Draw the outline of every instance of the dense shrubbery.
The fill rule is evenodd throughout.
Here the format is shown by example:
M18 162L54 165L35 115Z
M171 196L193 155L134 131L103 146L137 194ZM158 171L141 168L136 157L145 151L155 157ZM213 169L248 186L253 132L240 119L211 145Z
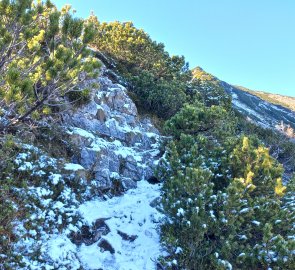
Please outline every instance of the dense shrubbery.
M0 156L1 154L0 166L0 269L26 269L24 261L26 256L40 260L44 260L41 256L40 247L40 235L54 231L61 231L70 224L76 224L79 218L71 209L84 199L87 192L87 186L83 179L77 173L76 175L64 169L64 163L68 160L67 151L73 151L70 144L65 145L64 139L67 135L63 130L53 129L39 131L41 134L36 139L43 149L46 148L47 152L31 144L24 143L24 138L20 135L15 136L9 135L0 138ZM25 250L22 249L22 242L26 241L32 243L31 247ZM58 209L53 206L58 202L62 202L67 209ZM35 135L28 133L27 138ZM52 157L52 151L57 157ZM62 142L58 137L63 137Z
M0 96L1 100L0 104L5 113L6 121L1 121L4 127L24 119L29 116L37 117L41 114L49 114L51 107L64 102L64 96L73 90L82 79L94 75L94 70L100 66L98 61L91 57L87 48L88 43L94 38L94 29L92 24L81 19L73 18L70 7L65 7L60 11L49 1L44 2L31 0L13 1L6 0L0 2Z
M165 130L166 128L168 135L172 135L176 138L179 138L181 134L197 135L201 133L206 134L212 136L225 136L225 134L233 134L235 125L235 120L232 115L230 111L228 111L222 106L215 106L215 105L208 107L205 106L201 103L197 102L192 104L187 104L174 116L166 122ZM220 128L222 125L222 131Z
M285 135L280 133L280 132L269 129L265 129L246 120L244 116L240 112L235 112L238 118L238 125L239 133L243 133L247 135L255 134L270 150L271 155L276 158L279 162L283 163L287 174L289 174L295 171L295 143L288 139Z
M107 56L115 60L117 71L125 78L129 90L137 95L139 101L139 105L148 111L152 111L161 117L168 118L179 110L184 102L187 101L187 95L190 90L191 86L189 82L191 78L191 73L183 57L175 56L171 56L166 52L162 43L158 43L152 40L145 32L134 27L132 23L128 22L124 23L117 22L107 23L100 23L93 16L89 20L96 23L96 35L93 46Z
M23 218L23 213L22 209L17 209L16 206L20 204L21 198L17 198L13 193L11 189L14 188L18 188L22 187L26 185L25 181L17 178L11 173L14 169L15 165L13 162L17 154L19 149L10 136L8 136L1 140L0 145L0 153L1 157L0 164L0 177L1 181L0 190L0 254L6 254L9 256L11 253L11 247L10 243L15 241L15 237L13 233L13 222L18 218ZM0 260L0 264L2 264L1 258Z
M197 67L192 70L193 78L194 86L195 84L196 93L200 101L207 106L216 105L220 105L224 107L229 110L231 107L231 97L227 94L225 93L224 88L220 85L220 81L217 78L206 72L202 69L199 67Z
M103 23L99 22L95 16L91 16L88 21L96 26L96 34L92 46L98 50L102 59L111 59L115 62L111 62L106 61L107 66L119 73L123 78L128 89L135 96L134 100L136 101L138 106L145 109L145 111L151 112L164 119L168 119L172 116L186 103L191 103L198 101L208 106L215 105L221 105L227 108L231 108L231 100L229 96L225 94L223 88L213 80L213 77L205 80L197 71L202 69L190 70L183 56L170 56L162 43L158 43L152 40L147 33L140 29L135 28L131 22L120 23L120 22Z
M294 224L294 210L291 205L283 202L289 198L288 192L294 192L292 185L288 188L282 185L282 166L275 161L269 154L268 149L262 146L256 138L240 137L235 134L235 119L229 117L229 112L222 107L205 107L201 103L185 107L170 120L166 123L166 131L173 135L173 140L168 147L164 168L163 205L164 211L167 215L167 221L162 227L162 238L170 256L163 261L173 269L254 269L258 268L287 269L292 269L295 264L293 251L295 246L293 237L294 231L289 224Z

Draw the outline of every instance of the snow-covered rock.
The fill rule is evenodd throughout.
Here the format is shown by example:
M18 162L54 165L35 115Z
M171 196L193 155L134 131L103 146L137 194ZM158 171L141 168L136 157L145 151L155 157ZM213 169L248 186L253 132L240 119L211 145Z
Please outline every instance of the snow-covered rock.
M64 114L63 118L69 134L71 134L72 141L80 150L75 159L86 169L93 175L98 187L103 190L112 188L112 179L120 180L124 188L134 187L136 181L143 179L147 179L153 176L153 171L159 157L159 144L160 136L158 131L153 125L149 119L141 119L134 103L127 94L127 90L121 85L112 83L107 77L100 77L98 80L100 86L94 94L91 102L84 106Z

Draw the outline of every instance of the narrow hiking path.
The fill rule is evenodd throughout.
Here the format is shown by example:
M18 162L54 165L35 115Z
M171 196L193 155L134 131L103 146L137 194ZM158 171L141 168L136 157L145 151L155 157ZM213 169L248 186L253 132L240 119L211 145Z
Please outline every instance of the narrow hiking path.
M72 265L80 265L85 269L105 269L136 270L140 269L145 270L149 270L156 269L155 260L162 254L161 250L158 226L163 215L156 210L160 193L160 185L152 185L143 180L138 183L137 188L128 190L123 196L115 197L104 201L100 200L95 200L89 201L81 205L78 210L84 219L86 224L94 226L91 230L99 234L99 238L96 242L93 236L89 243L84 239L82 245L74 245L65 235L61 235L51 240L48 247L48 253L52 259L61 260L68 256L71 252L71 259L76 258Z
M54 158L42 150L32 145L24 148L15 162L19 171L28 168L30 175L41 175L37 186L29 187L32 195L29 206L37 213L28 218L29 230L21 222L17 227L20 240L15 245L15 254L23 254L22 262L23 269L37 270L41 269L50 270L88 270L145 269L149 270L156 269L155 260L162 254L158 229L162 215L155 208L159 202L160 186L151 184L146 180L153 179L158 163L162 156L161 149L162 136L148 117L139 115L136 106L127 93L127 89L119 84L114 84L107 76L102 75L90 82L99 85L93 91L91 100L82 107L70 109L64 112L60 130L65 143L72 150L70 159Z

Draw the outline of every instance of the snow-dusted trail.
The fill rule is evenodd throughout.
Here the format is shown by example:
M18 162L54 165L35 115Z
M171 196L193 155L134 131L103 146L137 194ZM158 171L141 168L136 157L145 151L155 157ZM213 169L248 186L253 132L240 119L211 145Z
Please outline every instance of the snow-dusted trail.
M102 76L88 83L98 85L90 102L78 108L74 108L64 113L62 126L64 141L73 151L69 160L63 158L57 159L31 145L32 150L24 149L16 163L19 171L28 170L32 176L37 175L41 178L37 186L29 187L33 198L27 206L35 212L26 222L30 225L28 229L18 223L18 233L20 239L15 246L15 252L23 256L22 261L24 270L100 270L130 270L156 270L155 260L162 254L158 229L162 215L152 205L157 205L154 200L160 196L160 186L150 184L145 180L154 178L154 172L162 155L160 151L162 136L149 118L139 115L136 106L127 94L127 89L102 75ZM125 192L122 196L110 198L106 196L118 192Z
M162 254L160 244L159 233L157 229L162 216L155 208L149 205L160 196L160 185L152 185L143 180L138 183L137 189L131 189L122 196L118 197L114 197L106 201L96 200L90 201L83 204L78 209L85 221L85 223L90 225L99 219L103 219L108 227L109 232L101 237L98 241L90 245L84 245L77 246L70 242L66 236L61 236L53 239L49 242L48 253L52 259L56 261L65 259L70 253L71 255L73 270L80 265L85 269L122 270L149 270L156 269L155 260ZM99 243L106 240L111 246L111 251L99 247Z

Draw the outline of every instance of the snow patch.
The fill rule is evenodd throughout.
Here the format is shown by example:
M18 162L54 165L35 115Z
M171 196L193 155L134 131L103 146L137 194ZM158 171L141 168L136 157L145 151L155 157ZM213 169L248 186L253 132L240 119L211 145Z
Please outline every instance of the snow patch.
M84 166L83 168L80 164L68 163L67 163L64 165L64 169L69 171L73 171L84 170Z
M109 233L103 237L114 249L116 253L113 254L100 248L97 242L89 246L83 244L79 247L74 245L65 234L52 236L51 240L47 244L48 256L59 265L60 265L70 258L73 264L72 269L77 269L81 266L87 269L106 269L135 270L141 269L146 270L156 269L155 261L163 252L160 243L160 239L158 230L158 226L164 216L149 204L160 195L160 185L152 185L143 180L138 182L137 188L129 190L121 197L114 197L105 201L101 199L86 202L79 207L78 210L86 224L91 224L101 218L107 218L105 222L110 229ZM117 232L119 231L130 236L134 236L135 240L131 241L125 239ZM55 203L57 207L62 207L62 204ZM176 252L181 252L180 247Z

